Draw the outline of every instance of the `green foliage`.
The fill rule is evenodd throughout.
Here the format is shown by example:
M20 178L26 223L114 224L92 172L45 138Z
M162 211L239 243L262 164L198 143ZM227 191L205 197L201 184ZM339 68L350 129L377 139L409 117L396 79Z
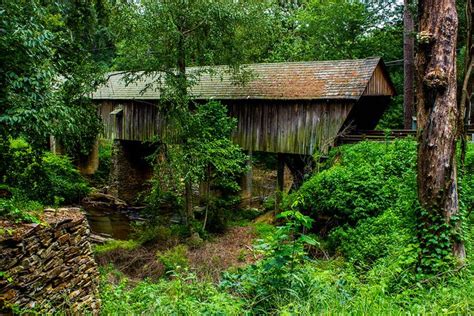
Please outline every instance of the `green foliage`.
M311 191L307 188L296 193L287 200L289 211L281 214L281 227L264 224L255 224L256 235L261 239L255 248L260 252L260 260L254 264L237 270L225 272L219 287L211 287L232 302L238 302L230 314L271 315L360 314L374 315L400 314L470 314L474 307L474 300L471 293L474 289L473 267L470 261L474 233L472 214L465 227L469 259L463 269L449 270L443 258L432 257L431 267L444 269L442 273L430 274L417 270L421 248L416 237L418 229L414 165L416 143L411 140L402 140L390 143L363 143L343 147L332 152L328 163L319 174L313 176L310 182L317 178L321 181L317 186L313 181L310 188L318 188L311 194L318 194L327 190L327 186L336 187L335 183L349 189L350 196L357 198L358 187L353 182L361 186L365 185L362 169L368 172L379 182L370 187L377 191L372 195L365 193L366 204L372 208L373 199L381 209L369 212L360 211L356 216L349 218L350 214L341 211L348 207L346 202L337 205L344 205L337 210L345 224L331 229L324 243L342 255L331 259L309 259L307 252L324 251L321 247L312 247L316 242L305 233L312 227L322 224L295 210L307 211L308 200ZM148 283L139 285L141 297L135 288L128 289L106 284L103 293L104 303L110 313L130 312L165 313L161 308L162 296L166 289L176 294L176 279L183 280L183 275L177 275L169 280L163 280L156 284ZM467 154L465 174L460 178L462 206L466 210L471 208L471 197L464 195L472 190L473 147L469 146ZM202 309L195 309L192 314L213 314L222 301L214 305L202 305ZM333 169L350 173L344 181L336 183L337 177L326 177ZM209 286L204 282L196 282L192 276L185 284L190 287ZM319 215L319 204L311 204L312 215ZM390 203L377 200L376 193L390 199ZM179 299L185 301L196 296L186 291L186 296ZM152 289L162 285L160 294ZM390 185L391 195L383 192L390 189L384 185ZM183 314L191 313L188 309L179 311ZM350 200L344 195L339 195L340 199ZM152 306L149 302L161 302Z
M95 110L84 97L96 86L99 69L91 61L84 41L77 40L78 33L85 34L89 30L83 29L81 23L86 23L90 29L95 24L80 20L76 21L74 26L70 19L72 12L76 13L80 11L76 2L69 2L61 4L53 3L44 4L40 1L16 1L8 0L2 2L0 17L2 33L0 40L0 70L0 127L13 137L23 136L35 149L46 146L50 135L57 135L65 145L69 154L87 153L100 128L100 124ZM88 6L93 3L87 1Z
M325 1L308 0L300 2L300 6L291 6L276 5L272 8L275 12L273 39L270 59L275 61L290 60L294 61L305 60L325 60L363 58L377 55L389 60L397 59L402 56L402 21L401 6L390 1L385 3L348 1L341 0Z
M460 203L462 211L465 213L471 214L474 209L474 147L472 143L469 143L467 147L466 155L464 163L464 167L459 173L459 194L461 198ZM460 162L458 165L462 165Z
M392 266L386 265L379 269L379 274L361 282L349 264L340 259L324 260L304 264L295 269L292 282L281 286L277 291L265 296L254 296L246 292L239 292L236 286L229 292L224 289L230 289L224 284L218 287L204 281L198 281L193 275L179 274L170 279L164 279L154 283L143 281L134 286L119 276L120 282L116 285L109 283L111 271L102 274L101 288L102 312L106 315L124 314L189 315L308 315L323 314L400 315L413 314L417 315L432 314L470 314L474 306L472 292L474 288L474 279L470 270L430 288L420 285L406 287L404 292L394 295L387 293L381 275L391 273ZM237 284L254 281L250 279Z
M386 280L392 290L398 291L405 282L417 282L450 270L454 267L451 252L453 238L466 238L467 226L455 231L453 227L471 205L472 178L469 172L462 173L460 178L461 216L454 218L450 225L446 224L443 216L431 214L419 206L416 193L415 152L415 143L411 140L401 140L389 143L362 143L350 146L344 146L332 152L328 163L323 170L307 181L295 195L289 197L287 204L298 197L302 202L299 208L300 212L307 212L317 220L319 230L328 236L328 246L342 255L356 267L358 272L366 276L373 274L389 261L392 268L391 280ZM468 149L466 168L471 168L472 146Z
M46 200L54 201L54 197L58 197L62 199L64 203L70 203L77 202L89 192L89 188L87 183L81 176L78 171L71 162L68 157L54 154L50 152L46 152L42 158L42 166L44 169L48 180L50 184L49 190L46 194Z
M10 138L8 150L2 154L9 163L7 167L3 180L5 183L21 191L24 196L32 200L39 201L45 204L55 205L59 203L69 203L78 202L89 190L88 185L73 165L68 157L64 156L55 155L50 152L36 152L23 138L13 139Z
M38 202L29 200L21 195L21 193L15 192L11 198L0 198L0 218L5 218L12 221L17 222L24 222L39 223L40 221L38 217L41 212L43 208L42 204Z
M268 235L272 235L274 234L276 229L274 225L269 224L265 223L257 223L253 225L257 236L260 239L264 240L270 236Z
M474 285L471 274L467 273L453 278L450 282L444 282L435 287L428 288L420 285L407 286L403 292L396 295L392 295L386 292L386 288L381 277L360 281L349 265L340 260L331 260L314 263L306 263L294 275L295 282L290 286L284 286L275 294L265 299L271 304L264 309L253 310L253 314L266 315L275 313L281 315L299 315L332 314L350 315L354 314L369 315L444 314L448 313L459 314L469 314L474 306L474 301L469 292ZM387 265L380 270L384 273L390 273L392 267ZM256 301L250 297L247 302L251 304Z
M133 287L126 279L122 279L118 285L114 285L107 282L107 276L103 274L101 285L101 298L102 300L101 311L104 315L134 315L138 314L151 315L242 315L242 301L239 299L219 290L216 286L211 283L200 281L199 282L193 274L175 274L171 280L161 280L157 283L152 283L145 281L140 282Z
M347 225L336 228L332 231L329 237L329 244L333 249L337 249L347 258L359 268L366 269L371 268L377 260L392 254L411 242L413 237L409 225L406 225L406 220L404 215L393 210L388 210L377 216L362 220L354 227Z
M127 3L117 6L117 11L114 17L115 30L118 36L118 55L115 62L118 69L168 72L167 76L170 82L175 78L168 70L178 67L177 59L181 57L180 44L184 47L186 65L238 65L246 61L259 50L257 42L267 37L265 30L271 31L272 25L265 19L264 6L257 1L236 2L227 0L210 1L196 0L161 2L147 0L132 4Z
M164 158L155 163L155 176L152 181L153 187L146 201L155 206L170 202L174 204L181 204L184 191L184 184L188 181L195 185L206 180L213 189L217 189L222 193L219 200L215 200L211 207L217 216L222 209L227 209L238 202L232 197L238 192L239 186L237 180L246 167L245 162L246 156L238 146L231 142L231 134L236 126L236 120L227 116L227 109L220 103L215 101L197 106L196 110L192 113L187 114L186 122L181 135L182 143L169 144L161 147L158 156ZM208 202L211 203L211 197L207 196Z
M157 252L157 259L163 264L167 272L173 271L178 272L185 270L189 265L187 254L188 249L187 246L181 244L162 252Z
M418 268L418 278L424 278L447 271L454 266L454 259L452 256L452 237L453 230L450 224L446 223L445 217L441 214L434 214L420 207L419 207L416 214L418 219L417 232L420 242L420 248L421 252L419 265ZM458 221L457 216L452 221Z
M237 191L239 188L236 178L245 170L245 155L238 145L233 144L230 137L237 124L237 120L228 116L226 107L219 102L212 101L203 105L199 105L191 117L185 128L185 136L186 142L182 147L182 158L186 163L187 167L185 177L190 179L194 183L205 179L212 182L219 187L226 190Z
M265 239L258 240L261 242L254 247L263 257L261 261L235 273L225 273L221 286L226 289L234 291L242 295L251 297L256 301L252 307L253 311L268 308L271 303L275 303L268 300L288 285L293 286L297 272L302 262L309 260L306 253L305 246L314 246L318 245L317 241L302 232L305 228L310 230L313 220L297 211L284 211L278 217L284 221L284 225L277 227L276 231L272 234L265 234Z
M364 142L350 146L344 146L333 151L325 169L314 176L303 185L297 194L302 200L300 210L311 214L315 219L321 219L319 229L329 235L328 242L329 248L340 253L357 268L358 274L371 275L391 258L393 272L385 281L389 289L396 290L402 283L414 281L414 270L418 262L417 256L421 250L416 237L417 216L414 212L417 208L416 183L416 143L409 139L386 143L374 143ZM418 275L420 279L426 276ZM290 196L290 201L295 198Z
M415 191L415 165L416 161L415 150L415 143L410 140L401 140L390 143L377 143L363 142L353 146L345 146L335 149L331 154L330 163L331 167L315 175L304 184L297 194L302 200L299 209L310 213L314 218L331 217L338 225L353 224L362 219L377 215L398 204L406 207L405 192ZM295 196L290 196L288 204ZM407 210L412 206L408 205Z
M162 243L170 240L175 233L171 228L160 225L153 224L149 224L144 227L139 227L132 235L133 238L138 241L142 244L157 243Z

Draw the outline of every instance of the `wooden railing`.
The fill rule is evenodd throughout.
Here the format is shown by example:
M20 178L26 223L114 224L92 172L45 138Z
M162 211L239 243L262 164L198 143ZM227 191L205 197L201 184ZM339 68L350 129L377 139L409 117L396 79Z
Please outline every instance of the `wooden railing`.
M416 137L416 130L395 129L395 130L386 131L380 130L354 130L345 135L339 136L337 140L337 144L349 144L358 142L366 140L373 141L380 141L393 140L399 138L404 138L409 136ZM474 124L466 126L468 135L474 134Z

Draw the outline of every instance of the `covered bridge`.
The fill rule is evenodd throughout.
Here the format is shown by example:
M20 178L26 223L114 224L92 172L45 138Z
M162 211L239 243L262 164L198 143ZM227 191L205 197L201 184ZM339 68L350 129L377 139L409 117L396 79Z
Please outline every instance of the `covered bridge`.
M246 65L252 77L245 85L236 84L229 73L220 73L214 76L204 72L190 91L190 95L196 100L219 100L228 106L230 115L238 118L238 127L233 136L234 141L246 150L267 152L312 155L317 149L323 152L333 145L338 135L349 127L366 130L373 129L382 115L395 91L381 58L371 58L358 60L320 61L258 64ZM157 106L160 99L160 91L151 84L157 78L150 75L127 85L123 73L110 73L107 82L92 95L92 99L99 105L100 114L105 125L105 134L106 138L136 141L145 141L158 134L163 124ZM189 72L196 72L197 68L189 68Z
M394 88L383 63L379 57L356 60L320 61L253 64L245 66L252 78L245 84L237 84L230 74L222 71L223 67L212 68L214 75L203 72L188 93L198 102L204 102L211 99L220 101L228 107L230 115L238 119L238 126L233 135L233 140L248 152L269 152L288 156L295 155L311 155L318 151L323 153L336 144L338 136L350 130L362 129L369 130L375 127L395 92ZM160 103L160 89L153 85L159 74L143 76L138 80L127 84L124 73L118 72L109 74L107 82L93 93L92 98L97 105L105 127L105 137L116 140L127 152L138 152L135 143L148 140L162 132L167 127L156 105ZM191 73L200 72L201 68L191 68L187 69ZM138 157L130 158L130 153L126 155L130 161L137 161ZM127 174L134 174L125 168L123 172ZM127 151L124 144L132 149Z

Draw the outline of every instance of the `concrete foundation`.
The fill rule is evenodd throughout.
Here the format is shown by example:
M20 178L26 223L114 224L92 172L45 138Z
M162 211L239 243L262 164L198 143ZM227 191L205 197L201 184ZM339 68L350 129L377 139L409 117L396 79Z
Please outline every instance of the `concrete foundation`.
M86 175L90 175L94 174L97 170L99 166L99 144L98 140L96 140L92 147L90 152L89 155L80 157L78 163L78 168L81 174Z

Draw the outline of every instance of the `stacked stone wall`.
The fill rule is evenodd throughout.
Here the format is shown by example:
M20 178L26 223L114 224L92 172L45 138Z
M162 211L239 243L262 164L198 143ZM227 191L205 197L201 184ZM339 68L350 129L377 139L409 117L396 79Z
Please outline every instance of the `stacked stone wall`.
M42 313L51 313L63 311L69 314L89 313L98 314L100 303L98 292L99 275L89 241L89 228L86 218L78 208L62 209L45 211L41 224L17 224L6 221L0 221L0 314L16 309L30 309Z

